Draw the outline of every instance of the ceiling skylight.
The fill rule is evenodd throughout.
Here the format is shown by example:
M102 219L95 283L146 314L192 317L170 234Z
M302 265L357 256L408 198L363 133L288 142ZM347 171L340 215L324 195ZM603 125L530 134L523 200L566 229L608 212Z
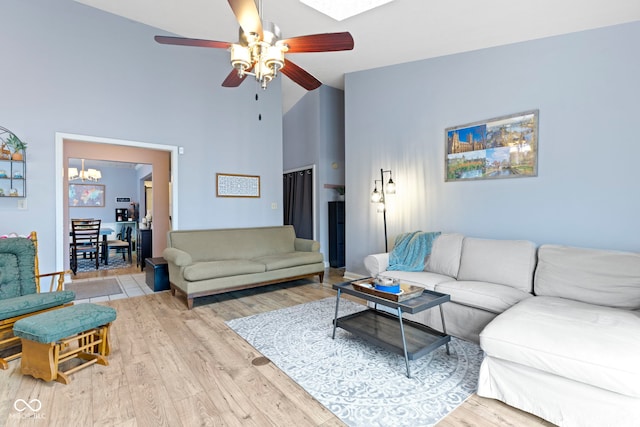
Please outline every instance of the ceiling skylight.
M362 13L388 3L394 0L352 0L348 1L342 0L299 0L303 3L336 20L340 21Z

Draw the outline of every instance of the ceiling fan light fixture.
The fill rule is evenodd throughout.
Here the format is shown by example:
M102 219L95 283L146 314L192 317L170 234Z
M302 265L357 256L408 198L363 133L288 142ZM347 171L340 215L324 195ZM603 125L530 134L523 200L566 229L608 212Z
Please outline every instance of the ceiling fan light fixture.
M233 67L222 83L222 87L238 87L244 80L245 75L254 76L264 89L280 72L308 91L316 89L322 85L320 81L296 64L285 59L285 53L301 53L347 51L354 48L353 36L347 32L314 34L282 39L280 28L272 22L262 21L262 1L250 0L227 0L239 25L239 37L236 43L220 41L164 36L154 36L155 41L162 44L227 49L230 53L230 63Z
M285 63L284 52L281 47L276 45L277 46L269 46L266 50L264 56L264 61L267 67L273 70L274 77L277 73L277 71L284 67Z
M231 65L238 71L239 75L243 75L245 71L251 67L252 56L249 48L238 44L231 44L230 50L231 52Z

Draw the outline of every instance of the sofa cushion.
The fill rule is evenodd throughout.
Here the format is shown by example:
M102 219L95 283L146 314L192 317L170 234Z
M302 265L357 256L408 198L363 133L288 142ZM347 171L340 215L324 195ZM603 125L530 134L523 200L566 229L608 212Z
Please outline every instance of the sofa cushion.
M3 320L62 305L71 302L75 299L75 292L68 290L64 291L30 294L13 298L0 300L0 320Z
M73 306L51 311L22 319L16 322L13 329L15 336L25 339L42 343L52 343L67 337L101 326L111 323L116 319L116 310L113 308L89 303L85 303Z
M314 264L319 262L323 262L323 257L321 253L317 252L294 252L275 255L271 255L252 259L252 261L266 265L265 266L267 271L275 270L292 267L309 264Z
M493 283L477 281L450 281L437 284L435 290L438 292L451 295L451 301L464 305L485 310L496 314L500 314L515 304L522 300L533 296L530 293L508 286Z
M461 280L490 282L512 287L527 292L532 292L533 276L536 263L536 247L532 242L521 240L502 240L467 238L463 240L460 267L457 278Z
M216 260L227 260L250 259L268 255L295 252L295 232L292 225L286 226L222 229L188 230L171 231L168 235L168 246L179 249L190 254L194 262Z
M21 288L19 278L18 259L13 253L0 253L0 300L17 297L21 295Z
M536 270L534 290L536 295L561 297L594 304L629 309L640 309L640 254L625 252L579 248L554 245L542 245L538 252L538 266Z
M637 359L640 352L640 316L636 312L599 306L561 298L539 296L525 299L494 319L480 334L481 347L489 356L502 359L629 396L640 397L640 364Z
M446 282L452 280L452 278L445 275L428 272L385 271L380 275L382 276L400 280L403 283L419 286L429 290L433 291L438 283Z
M36 251L34 243L29 238L19 237L13 238L4 238L0 239L0 298L10 298L18 296L36 293L37 290L35 280L35 261Z
M462 244L464 237L462 234L442 234L434 240L431 252L426 262L425 270L435 273L456 278L459 272Z
M184 278L188 281L195 281L211 279L245 274L260 273L264 272L266 269L264 264L253 261L240 259L238 260L210 261L198 262L192 265L184 267Z

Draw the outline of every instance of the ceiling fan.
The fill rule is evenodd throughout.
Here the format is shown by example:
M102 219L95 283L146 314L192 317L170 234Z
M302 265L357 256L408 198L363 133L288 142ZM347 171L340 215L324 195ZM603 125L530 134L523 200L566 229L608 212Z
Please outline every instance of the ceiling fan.
M351 50L354 46L353 38L349 32L315 34L282 39L280 29L274 24L261 19L262 11L258 9L254 0L227 0L240 26L240 35L237 43L176 37L154 36L157 43L165 44L229 49L231 53L231 63L233 69L223 82L222 87L238 87L245 79L246 75L253 75L265 90L270 81L274 79L279 71L307 90L314 90L323 84L306 71L289 60L284 58L285 53L325 52Z

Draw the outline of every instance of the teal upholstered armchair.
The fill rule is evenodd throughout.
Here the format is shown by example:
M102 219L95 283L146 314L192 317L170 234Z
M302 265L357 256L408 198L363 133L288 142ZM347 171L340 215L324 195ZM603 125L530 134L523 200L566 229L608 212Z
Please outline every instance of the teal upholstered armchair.
M21 354L19 346L20 340L13 335L13 326L16 321L22 318L65 306L70 305L75 298L75 292L63 290L64 278L66 271L44 274L39 274L39 270L37 254L37 234L33 231L28 238L21 237L0 239L0 369L8 369L8 361L18 358ZM40 292L40 280L45 277L50 279L49 292Z

